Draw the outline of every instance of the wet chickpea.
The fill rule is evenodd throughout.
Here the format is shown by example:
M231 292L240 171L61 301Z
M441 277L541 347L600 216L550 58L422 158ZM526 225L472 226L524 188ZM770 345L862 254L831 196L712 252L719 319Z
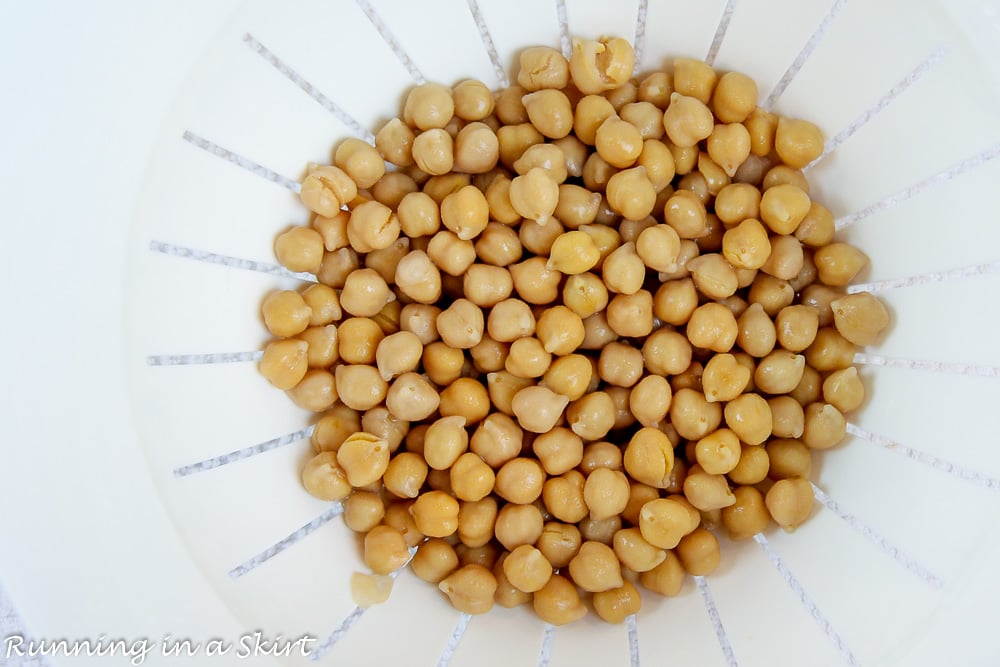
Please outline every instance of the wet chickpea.
M592 192L578 185L568 184L560 184L559 189L559 198L554 214L566 227L573 229L593 222L601 202L601 194Z
M402 535L406 546L412 548L422 543L425 537L417 528L410 510L414 501L409 499L391 502L386 505L386 513L383 520L383 524L396 530Z
M517 83L528 92L548 88L559 89L565 88L569 80L569 63L558 50L552 48L539 46L526 48L520 53L519 58L520 69L517 75Z
M754 382L756 387L765 393L776 394L784 394L793 390L801 380L805 365L805 357L793 353L786 350L776 350L769 354L760 361L754 374Z
M531 169L536 167L545 169L558 184L562 184L568 176L566 164L566 157L562 150L553 143L541 143L529 146L513 164L515 172L520 175L528 173Z
M633 388L629 396L629 410L638 422L644 426L654 426L664 420L671 404L672 392L668 381L664 377L657 375L648 375L640 380Z
M676 92L694 97L706 104L711 100L718 78L716 73L711 66L702 61L689 58L673 58L673 87Z
M520 390L536 384L536 380L529 378L520 378L503 370L487 374L487 381L488 395L494 407L500 412L506 415L514 416L513 405L513 399Z
M778 480L768 491L765 497L765 501L767 509L774 521L787 530L793 529L805 521L811 513L813 504L813 494L812 487L808 480L800 478Z
M714 475L704 472L691 472L684 481L684 494L688 501L697 509L704 512L709 512L727 507L735 503L735 499L724 476L720 475Z
M523 301L516 299L506 299L493 306L487 319L487 331L490 337L500 342L510 342L534 334L536 326L535 318L530 307Z
M495 112L503 126L510 126L527 123L528 118L527 113L522 102L522 98L527 91L519 85L512 85L497 94L495 105Z
M445 539L433 538L422 544L413 557L410 566L416 576L424 581L437 584L459 567L459 559L454 549Z
M730 310L723 305L716 303L707 303L695 309L688 322L686 330L688 339L693 346L718 352L727 352L731 350L736 341L738 330L736 319Z
M855 345L869 345L878 341L882 333L889 326L889 313L883 304L878 298L867 292L858 292L838 299L830 304L833 315L835 327L840 335Z
M621 587L593 594L593 601L595 613L603 620L608 623L617 624L624 622L626 618L638 613L641 607L641 596L637 588L626 579Z
M470 614L480 614L488 612L494 605L494 597L497 587L497 580L489 569L477 564L467 564L450 574L438 584L439 589L447 595L452 605L459 611Z
M446 537L454 533L458 527L459 502L447 493L435 490L419 495L410 509L419 530L429 537Z
M855 345L846 339L834 327L822 327L817 333L815 341L805 352L806 359L809 365L819 372L841 370L852 365L856 349Z
M719 166L729 178L734 176L739 166L746 160L750 153L750 135L744 126L738 123L733 123L724 125L716 125L707 140L707 150L711 160Z
M321 452L310 459L303 469L301 477L304 488L313 496L321 500L332 501L341 500L351 494L352 488L346 474L337 461L337 453L332 451Z
M553 302L559 295L559 285L563 274L558 271L548 268L546 259L542 257L533 257L508 267L514 283L514 289L521 298L529 304L544 305Z
M428 474L428 467L422 455L411 452L403 452L394 456L390 461L383 476L383 483L386 490L400 498L417 498Z
M373 319L365 317L353 317L343 321L338 329L338 354L342 361L351 364L376 364L377 347L384 337L384 333Z
M587 607L583 602L576 587L569 579L557 574L553 574L543 588L533 594L532 600L533 608L537 616L547 623L556 626L564 625L578 620L587 614Z
M431 129L420 133L414 138L412 150L414 162L422 171L432 175L443 175L451 171L454 164L454 142L450 134L445 129Z
M583 342L585 335L584 324L580 316L565 306L560 305L545 309L538 318L535 330L537 340L546 354L562 356L574 352ZM546 363L542 373L549 367Z
M814 308L804 305L795 305L784 308L779 312L775 322L777 341L784 349L794 352L801 352L810 346L815 339L819 324L818 314Z
M666 557L662 563L651 570L640 574L639 581L645 588L665 596L674 596L679 593L683 584L686 574L677 556L671 551L666 551Z
M629 482L624 473L606 468L597 468L587 476L584 488L584 498L590 513L591 520L601 520L616 517L622 512L627 504L629 496Z
M617 557L624 566L634 572L646 572L655 568L666 559L666 553L663 549L653 545L642 536L641 530L637 527L620 529L613 538L613 548Z
M436 470L448 470L468 448L469 438L465 429L466 419L461 416L455 415L440 418L431 424L425 434L423 455L429 466Z
M771 153L773 149L778 120L778 115L766 111L758 107L752 110L743 122L751 137L751 151L753 155L764 157Z
M540 510L535 504L526 504L508 503L501 508L497 516L495 526L495 535L498 541L505 549L512 550L522 544L534 544L542 534L544 525L544 520Z
M661 549L674 549L680 541L691 529L690 525L691 519L688 509L682 504L673 498L658 498L649 501L641 507L639 517L639 529L641 538L654 547Z
M542 377L541 385L573 401L583 396L586 392L593 375L593 366L588 358L579 354L570 354L555 359Z
M652 331L653 325L652 302L652 294L645 290L640 290L631 295L619 294L613 297L610 301L607 308L607 324L618 336L633 337L640 337L648 335Z
M665 375L675 375L681 373L691 365L692 351L691 345L683 335L675 331L664 328L656 331L647 337L642 347L643 359L647 370L652 374Z
M722 299L734 295L738 287L738 279L736 271L723 255L713 253L701 255L689 261L687 266L696 287L705 295L713 299Z
M466 272L463 281L463 292L467 299L477 306L484 308L491 307L508 298L513 291L513 281L508 270L502 267L492 266L484 264L473 264Z
M639 291L644 283L646 272L645 264L637 252L634 242L625 242L609 254L602 265L602 278L607 289L620 294L632 295Z
M319 215L330 218L336 215L344 205L353 200L357 195L357 185L346 172L335 166L318 166L310 171L301 184L300 193L300 199L308 208Z
M453 382L441 392L439 411L443 417L458 416L465 418L467 425L473 425L478 423L490 413L490 400L488 392L481 382L473 378L463 377Z
M396 208L404 196L409 193L418 191L419 187L411 177L402 172L388 172L370 189L375 200L391 208Z
M693 281L689 279L665 281L658 289L653 298L653 312L655 317L668 324L679 326L685 324L690 318L698 304L698 296Z
M498 222L490 222L476 240L474 247L477 256L486 264L505 267L518 261L522 255L522 247L517 232L510 227Z
M595 146L598 153L607 163L616 168L623 169L631 166L638 158L642 151L644 138L637 127L626 120L610 116L599 126L595 134Z
M814 201L811 205L809 211L800 223L794 234L804 245L815 248L826 246L832 242L835 232L835 221L832 213L825 207Z
M649 102L653 104L662 111L669 104L670 96L673 91L672 75L667 72L653 72L645 77L639 84L637 91L637 98L641 101Z
M680 540L676 552L685 570L695 576L704 576L713 572L718 567L721 555L718 541L714 534L704 528L699 528Z
M269 343L265 348L264 353L258 365L259 372L274 386L283 390L289 390L296 386L305 376L309 369L308 356L308 343L304 340L277 340Z
M490 115L493 111L495 102L492 93L486 85L479 81L471 80L466 80L457 84L452 91L453 104L455 116L467 121L481 121Z
M640 220L650 215L655 205L656 199L656 190L646 175L646 167L641 165L630 169L625 169L610 176L606 183L606 191L608 200L614 210L628 220Z
M804 369L803 376L796 388L788 394L803 406L817 401L821 398L822 392L822 383L823 379L820 373L807 364Z
M454 103L451 91L443 85L434 83L425 83L417 86L410 91L405 100L403 107L403 117L406 122L415 126L421 130L445 127L452 118L454 111Z
M846 433L846 420L840 411L832 405L823 403L813 403L805 407L804 427L801 440L809 447L813 449L827 449L835 446L842 441Z
M834 324L834 318L831 304L845 295L842 289L819 284L813 284L806 287L802 291L801 300L803 304L813 307L817 312L819 320L819 327L829 327Z
M326 370L320 369L309 369L297 385L287 391L288 395L297 406L315 412L321 412L330 408L336 401L338 397L333 374Z
M767 400L772 414L772 434L779 438L800 438L804 431L804 411L802 406L793 398L789 396L777 396Z
M598 592L620 587L623 583L619 561L610 547L597 541L584 541L576 555L571 560L568 567L569 573L575 583L583 589L589 592Z
M598 374L602 380L612 385L624 387L631 387L641 378L643 371L643 357L641 351L629 345L623 343L613 342L604 347L600 354L598 364Z
M634 480L656 488L666 488L674 462L673 445L667 435L658 429L650 427L643 427L633 435L625 449L623 460L625 469Z
M764 481L768 475L770 464L766 449L762 447L743 444L739 461L734 469L727 473L729 480L735 484L753 485Z
M403 167L413 164L412 153L412 146L415 134L400 118L394 118L385 124L375 136L375 146L382 158L398 166Z
M702 386L707 400L711 402L723 402L730 401L741 395L746 388L751 378L751 371L739 363L732 354L725 353L712 356L705 366L702 377Z
M546 387L538 386L530 386L518 391L511 402L511 407L521 427L533 433L544 433L552 428L562 415L563 411L569 403L569 399L557 393Z
M794 439L773 439L766 444L766 449L770 463L768 475L772 480L779 480L799 477L808 478L812 468L812 456L811 451L802 441Z
M309 326L312 315L312 310L303 296L297 292L289 290L282 290L270 294L265 298L261 309L265 325L273 335L283 337L290 337L302 332Z
M840 287L849 284L868 263L868 257L855 247L844 243L832 243L816 250L814 258L820 282L826 285Z
M664 222L675 229L681 239L693 239L701 237L706 233L707 215L705 206L696 195L687 190L678 190L668 199L664 209Z
M811 208L811 201L808 194L798 187L788 184L774 185L765 191L761 199L760 208L761 220L776 234L793 234Z
M771 434L772 430L772 414L771 409L766 400L758 394L750 393L736 397L727 403L724 410L726 424L742 441L750 445L758 445L764 443Z
M584 273L570 276L566 281L563 287L562 295L564 305L581 318L585 318L601 311L605 308L608 302L608 291L601 279L591 273Z
M512 341L504 366L507 371L515 376L527 378L537 378L543 375L551 363L551 355L544 348L538 338L526 337Z
M482 373L494 372L504 369L509 353L510 346L506 343L502 343L494 340L485 334L480 343L468 350L475 370ZM465 366L463 356L463 362L459 370L461 373Z
M475 248L472 241L459 239L453 232L446 230L441 230L432 237L426 249L426 254L441 271L453 276L461 276L475 260Z
M494 168L499 160L499 140L493 130L486 124L479 122L473 122L462 128L457 134L454 140L454 170L466 173L479 174L488 172Z
M494 413L487 416L479 425L470 439L469 447L471 451L479 456L492 468L497 469L505 463L519 455L522 449L523 431L508 415L500 413Z
M573 127L573 110L570 101L562 91L553 89L544 89L524 95L522 101L530 121L541 134L550 139L557 139L567 136Z
M761 305L764 312L769 316L774 317L780 310L793 302L795 295L794 291L788 281L758 272L751 285L748 295L748 301L752 304L757 303Z
M614 424L615 416L615 408L612 400L606 392L594 391L570 403L566 409L566 419L572 431L586 440L596 440L606 436Z
M403 535L397 530L388 526L377 526L367 533L364 540L364 559L367 566L376 574L389 574L404 566L409 558L409 552Z
M721 121L727 123L743 123L756 107L758 95L758 89L756 84L749 76L736 72L728 72L719 78L714 90L711 100L712 110Z
M794 168L802 168L817 158L822 153L824 146L823 135L816 125L808 121L781 117L778 121L776 131L774 146L778 155L784 163Z
M621 107L619 114L622 120L627 122L637 129L643 140L658 139L664 135L664 129L662 121L663 112L650 102L640 101L625 104ZM672 158L670 164L672 165Z
M663 123L667 136L673 144L679 147L690 147L709 137L714 129L714 119L710 110L705 103L694 97L684 95L675 91L671 96L671 101L664 113Z
M560 475L578 466L582 460L584 448L582 439L567 428L557 427L547 432L537 435L532 444L532 450L549 476Z
M710 403L701 392L692 389L684 388L675 391L669 413L671 422L681 437L690 440L700 439L717 428L722 419L722 406L717 403Z
M645 176L653 186L654 192L668 196L667 191L676 173L675 161L672 153L666 144L654 138L645 140L636 164L645 168Z
M865 389L860 377L856 368L854 366L831 373L823 382L822 387L823 400L836 408L842 413L852 412L863 404L865 397Z
M487 496L477 501L465 501L460 504L457 534L462 544L475 548L487 545L494 538L496 524L499 513L497 500L491 496Z
M574 275L588 271L596 265L600 258L600 252L591 236L583 231L575 230L563 233L556 237L550 248L547 268L558 271L567 275Z
M518 232L519 240L524 250L536 255L543 256L549 254L554 243L566 230L556 219L550 219L546 224L522 224ZM547 267L552 271L557 272L556 267Z
M503 563L504 573L508 581L517 589L527 593L532 593L541 589L546 584L553 573L552 566L540 550L530 545L521 545L512 550Z
M668 225L662 224L656 224L643 229L638 235L635 242L635 251L645 266L655 271L672 272L678 269L677 259L680 253L680 238L676 231Z
M546 511L559 520L574 524L582 520L587 516L589 511L585 502L584 493L585 478L579 471L571 470L557 477L551 477L544 482L542 493L542 498Z
M463 349L469 349L481 341L485 327L484 317L481 308L468 299L458 299L438 315L436 326L443 342L452 347Z
M495 565L500 555L500 549L492 543L489 543L479 547L470 547L461 543L457 543L455 549L461 566L472 565L476 565L491 570Z
M620 446L604 441L588 443L584 448L583 455L578 469L583 473L588 474L601 467L620 471L623 467L623 454Z

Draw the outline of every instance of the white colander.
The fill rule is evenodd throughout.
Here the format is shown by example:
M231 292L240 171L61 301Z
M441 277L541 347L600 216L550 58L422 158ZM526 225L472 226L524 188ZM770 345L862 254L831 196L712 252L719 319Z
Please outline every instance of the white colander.
M996 183L1000 177L998 10L996 3L904 0L566 0L386 0L269 2L253 0L243 6L193 70L165 124L141 194L133 232L126 324L134 412L153 476L193 558L244 626L294 638L309 634L321 664L506 665L920 665L951 640L940 619L980 609L961 609L963 591L976 585L1000 551L994 524L1000 509L1000 409L997 289L1000 250ZM539 44L568 46L568 36L620 35L635 40L638 73L662 68L670 55L705 57L718 68L744 71L759 82L763 106L818 122L828 138L827 153L807 171L815 196L838 216L839 236L869 253L872 268L860 279L889 303L895 325L883 344L858 356L870 397L843 445L817 458L815 515L793 535L774 529L748 543L723 542L723 564L711 577L690 579L676 599L646 595L640 614L618 627L591 618L553 630L522 607L470 618L453 610L436 589L403 572L388 603L361 612L348 591L349 574L362 568L356 536L337 518L338 508L304 493L298 474L309 453L309 418L260 377L253 362L267 337L258 317L261 296L275 287L296 287L309 276L293 276L273 265L272 240L279 229L308 219L294 192L307 162L329 162L332 144L346 135L366 138L398 110L401 93L416 82L475 78L503 86L520 47Z

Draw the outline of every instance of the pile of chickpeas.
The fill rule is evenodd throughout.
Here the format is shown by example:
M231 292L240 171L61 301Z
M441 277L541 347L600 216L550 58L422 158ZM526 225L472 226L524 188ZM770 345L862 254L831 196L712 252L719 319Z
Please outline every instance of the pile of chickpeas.
M862 406L866 392L852 359L858 346L874 343L890 322L885 307L869 293L846 294L844 288L868 262L861 250L835 240L831 211L812 199L802 169L823 150L823 136L815 124L762 110L755 81L738 72L720 73L701 61L677 57L670 69L633 80L634 54L627 40L575 40L570 60L550 47L523 50L516 84L495 94L479 81L415 86L407 95L401 117L384 124L373 145L349 138L336 148L332 165L311 167L301 186L301 201L315 214L310 223L279 235L275 255L290 271L314 273L319 281L301 291L272 292L263 302L263 320L276 339L265 348L259 371L300 406L320 414L311 439L316 452L301 474L306 491L325 501L343 501L345 523L364 537L364 562L376 576L406 567L444 592L456 609L472 614L530 603L539 617L557 626L583 617L590 605L605 622L620 622L641 607L637 583L655 594L677 595L686 574L708 575L720 564L719 530L740 541L776 525L791 530L808 518L814 505L810 476L813 452L837 446L846 433L845 415Z

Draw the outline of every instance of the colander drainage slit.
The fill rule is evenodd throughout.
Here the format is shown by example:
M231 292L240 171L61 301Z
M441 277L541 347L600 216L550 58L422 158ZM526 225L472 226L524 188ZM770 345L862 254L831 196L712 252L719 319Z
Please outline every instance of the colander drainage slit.
M853 436L861 438L871 443L955 477L988 489L992 491L1000 491L1000 480L966 468L919 450L914 449L884 436L872 433L853 424L847 423L847 433Z
M717 28L705 60L708 65L713 65L721 48L737 5L738 0L727 0Z
M716 635L717 640L726 660L727 667L738 667L738 663L730 641L707 581L704 576L693 576L694 580Z
M374 143L374 134L365 128L355 119L291 67L278 57L251 34L247 33L242 40L262 58L332 114L358 137L370 143Z
M940 272L928 272L907 277L862 283L848 286L846 290L848 294L860 292L875 292L954 280L962 280L1000 273L1000 260L995 260L991 262L970 265Z
M462 612L460 615L445 647L437 663L437 667L448 667L450 664L455 652L465 633L472 618L470 614Z
M912 185L882 199L860 210L837 219L835 227L838 231L850 226L874 214L903 202L919 194L933 186L946 182L976 167L983 165L1000 155L1000 144L995 144L988 148Z
M631 614L626 619L628 643L629 647L630 667L640 667L639 645L639 641L637 625L637 619L635 614Z
M355 0L357 5L364 13L384 41L407 70L415 82L419 85L426 83L426 79L404 48L373 7L367 0Z
M484 16L478 4L477 0L467 0L468 7L478 30L482 42L493 67L499 84L503 88L509 87L509 80L504 66L494 43Z
M568 60L572 57L572 45L570 37L566 3L565 0L555 0L557 19L560 35L560 43L563 56Z
M329 508L312 520L277 542L246 561L237 566L228 572L229 576L235 579L241 577L292 546L343 512L343 506L339 501L331 504Z
M828 31L843 8L847 4L847 0L836 0L813 32L800 51L761 106L767 111L772 111L775 104L800 71Z
M648 10L648 0L639 0L637 10L636 25L633 43L634 63L633 76L639 70L644 47Z
M1000 367L994 366L910 359L906 358L898 358L857 353L853 360L854 364L903 369L910 370L917 370L978 377L1000 377Z
M921 564L890 543L886 538L841 506L817 486L812 483L813 493L816 500L838 516L854 529L878 547L887 555L910 572L921 578L924 582L933 588L943 588L944 582Z
M182 138L189 143L217 157L221 158L238 166L260 177L277 184L297 194L301 191L301 184L297 181L282 175L247 158L223 147L190 131L185 131Z
M869 108L864 111L835 136L826 142L823 152L814 161L803 167L803 171L810 169L824 159L838 147L869 122L912 85L924 77L932 68L944 58L948 51L945 47L939 47L928 56L907 74Z
M154 240L150 242L149 249L154 252L232 268L268 274L284 278L291 278L305 282L314 283L319 282L313 274L293 272L279 265L220 254Z
M338 626L310 655L310 660L317 661L323 657L331 649L338 643L366 612L366 608L359 606L355 606L352 610L343 620ZM404 571L417 551L417 547L411 547L409 550L409 557L403 565L389 575L392 579L396 579L400 573Z
M552 624L544 623L543 634L537 665L539 667L548 667L551 661L552 644L555 628Z
M303 429L247 447L181 467L175 468L173 472L176 477L183 477L213 469L275 449L311 437L315 427L311 425Z
M792 591L796 594L803 606L824 632L840 653L847 664L853 667L859 667L859 663L850 649L832 626L788 568L778 553L770 546L769 542L762 533L754 534L754 539L762 549Z
M261 350L254 351L198 354L151 355L146 357L146 364L152 366L170 366L223 364L256 361L260 360L263 355Z

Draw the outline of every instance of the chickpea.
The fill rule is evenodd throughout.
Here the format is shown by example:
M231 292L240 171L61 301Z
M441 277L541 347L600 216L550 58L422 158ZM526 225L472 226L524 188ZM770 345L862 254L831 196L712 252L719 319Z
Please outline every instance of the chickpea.
M590 235L583 231L576 230L563 233L556 238L551 247L547 268L558 271L567 275L573 275L586 272L595 266L600 258L600 252Z
M629 484L628 479L622 472L605 468L597 468L587 476L584 488L584 498L590 513L590 518L594 520L608 519L618 516L627 504L629 496Z
M606 392L596 391L587 394L569 404L566 410L566 419L572 431L586 440L597 440L605 436L611 429L614 424L615 410L612 400ZM565 405L562 400L569 401L565 397L553 393L561 399L559 405Z
M357 197L357 185L346 172L335 166L318 166L310 171L302 182L300 190L300 199L311 210L319 215L329 218L335 216L343 206Z
M613 541L613 547L616 555L625 567L635 572L646 572L655 568L666 559L666 551L653 545L643 537L639 528L633 527L619 530L615 535Z
M467 121L480 121L490 116L494 108L494 101L493 94L486 85L479 81L473 80L466 80L459 83L453 88L452 93L455 116Z
M542 498L546 510L557 519L570 523L576 523L584 519L589 513L584 496L585 477L578 471L572 470L560 476L547 479L543 485Z
M546 259L542 257L533 257L509 267L515 290L524 301L531 304L542 305L550 303L556 299L559 294L559 285L563 274L558 271L548 268Z
M664 220L666 224L674 228L681 239L696 239L706 234L707 215L704 204L695 194L687 190L679 190L667 199L664 209Z
M735 318L730 310L723 305L716 303L706 303L694 310L688 322L686 331L688 339L695 347L706 349L721 353L730 351L735 343L739 329Z
M875 343L889 324L889 313L883 304L878 298L867 292L860 292L845 296L830 303L837 331L846 339L856 345L869 345Z
M611 329L620 336L631 337L640 337L648 335L653 330L652 299L652 293L641 289L631 295L619 294L612 298L607 307L607 322Z
M631 77L634 66L634 51L627 40L620 38L603 38L599 40L584 40L574 38L572 45L572 55L569 62L569 69L572 81L579 90L586 95L598 94L615 88L624 84Z
M815 341L804 353L809 366L820 372L839 370L852 366L855 352L855 345L842 336L834 327L822 327L817 333Z
M511 343L509 353L504 366L507 371L519 377L534 378L542 376L551 364L552 355L546 351L538 339L529 337L517 339Z
M700 511L707 512L727 507L735 503L735 498L730 490L726 478L722 475L714 475L704 472L689 473L684 482L684 494L692 505Z
M673 91L673 84L672 75L667 72L653 72L644 78L640 83L637 91L637 95L639 100L652 103L658 108L662 110L669 104L670 96Z
M842 413L847 413L855 410L863 404L865 397L865 389L860 377L856 368L852 366L845 369L833 372L823 381L822 388L823 400L836 408Z
M787 530L793 529L805 521L811 513L813 504L813 493L811 484L808 480L800 478L778 480L768 491L765 497L766 506L772 518L780 525Z
M311 458L304 467L302 474L303 485L307 492L320 500L333 501L341 500L351 494L352 488L346 474L337 461L337 452L327 451L318 454Z
M539 90L545 88L563 89L569 81L569 64L558 50L547 47L529 47L521 52L519 56L520 69L517 76L518 85L529 91Z
M665 419L672 400L672 391L666 378L658 375L646 375L633 388L629 396L629 409L639 423L645 426L654 426L660 423Z
M469 447L472 452L479 456L492 468L497 469L505 463L520 454L522 447L523 433L519 426L507 415L500 413L493 413L486 417L477 428L470 439Z
M774 146L778 155L785 164L797 169L805 166L817 158L822 153L824 146L823 135L816 125L807 121L781 117L777 124Z
M620 587L623 583L619 561L610 547L602 543L594 541L584 541L578 552L571 560L568 567L570 575L575 583L583 589L589 592L600 592Z
M702 378L702 383L706 399L711 402L722 401L732 401L742 394L750 381L751 371L739 363L733 355L726 353L713 356L706 364Z
M553 139L559 139L568 135L573 128L573 111L571 103L565 94L561 90L551 89L544 89L524 95L522 101L530 121L539 132L546 137Z
M724 413L727 426L738 436L741 441L751 445L763 444L772 433L772 413L769 405L759 394L749 393L737 397L726 404Z
M553 568L565 568L578 551L582 543L582 538L579 530L575 525L551 521L545 524L542 534L538 539L535 546L546 558Z
M754 374L754 383L763 392L773 394L783 394L792 391L800 381L803 374L806 361L804 357L785 350L775 350L761 360Z
M645 588L665 596L675 596L680 592L685 576L685 572L677 556L671 551L667 551L665 560L654 569L641 573L639 578L640 582Z
M396 529L385 525L377 526L367 533L364 539L364 559L367 566L376 574L389 574L404 566L409 559L410 555L403 534Z
M642 346L643 357L646 368L650 373L660 375L675 375L683 372L691 365L692 351L691 345L683 335L668 328L659 329L648 336Z
M625 169L610 176L606 183L606 189L608 200L613 209L628 220L640 220L650 215L654 208L656 200L656 190L646 175L646 167L640 165L629 169Z
M258 366L260 372L271 384L279 389L288 390L296 386L305 376L308 370L308 343L304 340L279 340L270 342L266 347Z
M522 544L534 544L539 538L543 532L544 520L541 512L537 505L509 503L501 508L496 518L495 533L497 540L505 549L512 550Z
M846 420L838 409L832 405L821 403L813 403L805 407L804 429L802 435L803 442L812 449L827 449L836 445L843 439L846 433Z
M582 459L579 465L579 471L588 474L599 468L606 468L614 470L623 470L623 454L621 449L618 445L604 441L591 442L585 446Z
M795 235L803 244L814 248L826 246L832 242L835 232L835 221L831 212L825 207L816 202L812 202L810 209L796 230Z
M704 576L716 570L720 561L720 547L717 539L711 532L704 528L699 528L683 538L678 545L676 552L685 570L695 576Z
M674 498L658 498L649 501L641 507L639 515L639 526L640 536L652 546L661 549L674 549L683 537L692 530L690 515L688 509Z
M637 613L641 606L641 596L637 588L626 579L621 587L593 594L593 602L595 611L600 618L606 622L614 624L620 624L628 617Z
M578 466L582 462L584 448L582 439L570 430L563 427L556 427L549 431L538 435L532 443L532 450L548 475L560 475Z
M616 115L615 109L607 99L598 95L587 95L578 102L574 114L574 131L576 135L584 144L592 146L596 144L596 134L599 127L603 124L605 120Z
M587 608L582 601L575 585L566 578L557 574L553 574L543 588L533 594L533 608L536 614L545 622L555 626L564 625L578 620L587 614Z
M490 222L475 242L474 248L477 256L486 264L505 267L519 260L522 255L522 247L517 234L513 229L498 222Z
M671 95L671 101L664 113L663 121L667 136L673 144L681 148L694 146L699 142L709 137L714 129L714 120L710 109L700 99L675 92Z
M497 587L497 579L487 568L477 564L467 564L450 574L438 584L439 589L447 595L452 605L461 612L471 614L480 614L488 612L494 605L494 597Z
M461 543L469 547L477 548L487 545L493 539L498 515L498 503L494 497L488 495L477 501L467 501L460 503L457 533Z
M446 540L438 538L432 538L420 546L411 561L410 566L416 576L425 581L436 584L448 576L459 567L459 561L454 549Z
M400 118L394 118L385 124L375 136L375 147L383 159L403 168L413 164L412 153L412 146L415 134Z
M526 123L528 119L527 113L522 102L526 90L519 85L512 85L507 88L499 92L496 97L495 110L497 116L502 125L507 126Z

